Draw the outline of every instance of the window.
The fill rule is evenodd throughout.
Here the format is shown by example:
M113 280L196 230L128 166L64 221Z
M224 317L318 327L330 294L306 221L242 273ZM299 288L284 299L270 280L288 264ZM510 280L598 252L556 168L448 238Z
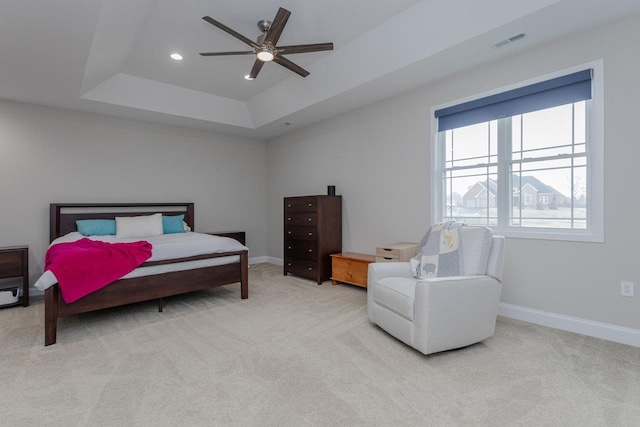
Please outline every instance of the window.
M486 225L507 236L593 241L603 241L602 146L601 65L599 61L579 71L571 72L434 111L438 131L435 141L434 217L436 221L457 220L473 225Z

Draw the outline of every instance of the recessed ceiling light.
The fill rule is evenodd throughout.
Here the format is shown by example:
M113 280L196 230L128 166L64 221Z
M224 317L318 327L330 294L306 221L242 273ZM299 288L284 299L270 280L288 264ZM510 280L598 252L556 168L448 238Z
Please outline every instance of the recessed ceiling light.
M181 61L183 58L183 56L178 53L172 53L170 56L170 58L177 61Z
M253 78L248 74L243 77L247 80L254 80L254 78Z

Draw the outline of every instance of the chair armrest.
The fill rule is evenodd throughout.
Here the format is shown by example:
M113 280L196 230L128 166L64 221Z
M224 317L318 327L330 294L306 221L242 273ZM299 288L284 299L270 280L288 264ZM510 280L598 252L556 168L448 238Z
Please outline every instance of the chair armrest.
M369 319L375 323L374 318L374 295L376 292L376 282L386 277L405 277L409 278L413 277L412 274L410 262L383 262L381 263L370 263L368 267L367 288L367 309Z
M370 263L368 267L368 285L369 287L374 283L383 278L388 277L413 277L412 274L410 262L382 262L380 263Z
M446 349L455 348L479 341L493 335L498 311L502 286L498 280L490 276L456 276L442 278L426 279L417 283L415 294L415 306L423 308L416 311L414 320L416 343L425 354Z

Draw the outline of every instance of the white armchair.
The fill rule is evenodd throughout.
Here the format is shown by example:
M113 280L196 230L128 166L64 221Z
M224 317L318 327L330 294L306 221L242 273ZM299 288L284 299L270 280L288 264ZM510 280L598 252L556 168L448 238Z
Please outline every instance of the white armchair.
M493 336L496 322L502 285L502 277L505 239L501 236L493 236L484 275L463 276L417 279L413 277L410 262L396 263L369 263L367 296L369 319L393 336L423 353L428 354L467 346ZM463 259L464 271L471 271L465 267L478 264L477 253L465 253ZM461 227L463 243L473 238L476 227Z

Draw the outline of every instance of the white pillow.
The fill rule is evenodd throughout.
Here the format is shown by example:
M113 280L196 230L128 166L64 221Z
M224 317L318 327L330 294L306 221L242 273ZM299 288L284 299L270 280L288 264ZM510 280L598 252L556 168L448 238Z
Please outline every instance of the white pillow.
M116 237L123 238L155 236L163 234L162 214L160 213L146 216L124 217L116 217Z

